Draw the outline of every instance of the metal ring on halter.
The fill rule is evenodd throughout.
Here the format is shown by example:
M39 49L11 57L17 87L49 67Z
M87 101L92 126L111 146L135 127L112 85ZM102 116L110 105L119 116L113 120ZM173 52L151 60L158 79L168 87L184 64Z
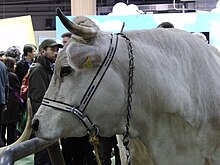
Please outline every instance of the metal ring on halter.
M94 135L98 135L99 134L99 130L98 127L96 125L93 125L93 129L88 130L88 134L91 135L92 133L94 133ZM95 133L94 133L95 132Z

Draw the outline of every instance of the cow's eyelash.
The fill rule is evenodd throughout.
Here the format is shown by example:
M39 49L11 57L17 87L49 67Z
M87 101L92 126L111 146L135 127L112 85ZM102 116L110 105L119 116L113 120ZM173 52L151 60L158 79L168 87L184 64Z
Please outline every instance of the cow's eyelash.
M69 65L65 65L67 66L62 66L60 72L60 77L62 78L67 75L71 73L73 70Z

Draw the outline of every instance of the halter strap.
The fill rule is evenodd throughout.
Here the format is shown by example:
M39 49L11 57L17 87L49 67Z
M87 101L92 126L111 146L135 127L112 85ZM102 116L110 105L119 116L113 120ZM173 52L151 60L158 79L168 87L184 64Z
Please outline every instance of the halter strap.
M90 84L81 101L79 107L82 111L83 113L86 108L92 97L100 83L104 76L115 54L117 48L118 42L118 35L112 34L111 35L111 39L109 49L106 56L98 70L95 76Z
M67 112L71 112L73 114L78 118L80 119L80 120L84 125L87 129L88 131L93 129L95 126L92 122L88 116L83 113L82 112L82 111L74 106L64 103L56 101L46 98L44 98L41 104L42 105L57 109L62 110Z

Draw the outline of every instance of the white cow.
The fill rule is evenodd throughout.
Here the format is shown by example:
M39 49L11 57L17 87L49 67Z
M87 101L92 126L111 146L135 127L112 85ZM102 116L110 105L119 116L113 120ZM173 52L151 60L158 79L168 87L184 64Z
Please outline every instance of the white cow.
M133 87L129 134L130 138L138 137L145 146L150 157L150 162L145 162L141 165L151 164L158 165L219 165L220 161L220 60L213 52L209 45L187 32L176 29L169 29L157 28L149 30L138 30L123 32L131 41L134 56ZM33 125L37 126L35 134L40 138L50 140L71 136L78 137L83 136L87 133L87 129L81 120L77 117L69 112L65 112L72 104L77 109L84 95L106 55L110 45L111 38L111 33L100 31L93 21L85 17L78 17L71 22L61 15L60 17L66 27L74 34L67 44L58 56L55 66L55 72L45 96L44 104L41 105L33 120ZM121 134L126 132L127 117L128 112L127 107L129 61L128 54L131 50L123 37L118 34L118 43L112 43L113 47L117 46L115 55L105 75L90 101L83 114L87 115L91 122L99 128L99 135L107 137L117 134ZM87 118L83 118L87 124L85 125L90 126Z

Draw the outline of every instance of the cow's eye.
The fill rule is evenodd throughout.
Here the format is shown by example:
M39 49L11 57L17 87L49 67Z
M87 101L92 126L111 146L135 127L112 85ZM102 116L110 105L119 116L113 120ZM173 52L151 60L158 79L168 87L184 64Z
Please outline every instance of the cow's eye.
M71 73L73 70L69 65L66 65L61 67L60 76L62 78L67 75Z

